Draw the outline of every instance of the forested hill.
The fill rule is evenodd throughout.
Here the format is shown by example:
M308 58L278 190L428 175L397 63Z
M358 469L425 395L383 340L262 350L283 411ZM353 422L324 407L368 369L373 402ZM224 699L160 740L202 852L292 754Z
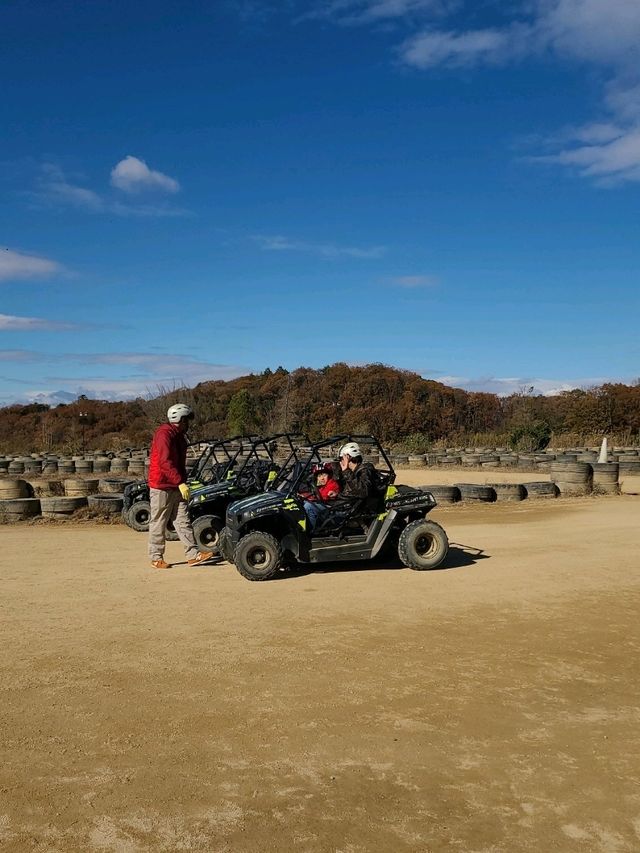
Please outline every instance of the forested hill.
M388 444L403 442L417 450L434 442L471 443L474 439L487 442L492 435L503 443L539 444L561 435L592 438L605 433L629 444L640 437L640 385L609 384L587 390L575 390L552 397L537 395L534 388L503 398L493 394L468 392L428 380L414 373L377 364L357 367L339 363L318 370L302 368L289 372L280 368L231 380L204 382L191 389L174 390L154 398L123 402L109 402L80 398L77 402L50 407L42 404L16 405L0 409L0 454L52 450L77 453L84 439L87 449L117 449L147 445L154 427L163 420L168 404L181 399L194 407L198 416L194 437L218 437L230 434L256 432L305 431L313 438L337 432L372 432Z

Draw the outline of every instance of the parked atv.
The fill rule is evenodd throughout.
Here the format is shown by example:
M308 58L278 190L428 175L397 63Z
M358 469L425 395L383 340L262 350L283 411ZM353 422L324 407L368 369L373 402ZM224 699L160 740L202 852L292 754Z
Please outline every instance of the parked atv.
M395 553L407 567L417 570L434 569L446 559L449 545L446 533L440 525L425 518L437 504L431 493L406 486L395 486L395 473L381 445L373 436L340 435L320 442L295 455L280 471L265 493L232 503L227 509L223 555L234 562L238 571L248 580L259 581L272 579L284 565L311 564L338 561L358 561L372 559L382 552ZM376 494L368 498L337 499L325 502L326 511L312 534L303 506L305 497L320 498L313 483L313 472L329 460L335 460L338 449L343 443L356 441L365 453L378 455L381 467L376 468Z
M221 532L224 526L227 508L229 504L252 495L260 493L275 479L283 464L278 458L284 456L284 464L288 466L290 460L298 451L300 445L309 446L309 439L304 435L283 433L264 438L256 438L246 446L243 456L221 481L197 488L192 487L192 493L188 505L189 512L197 545L203 550L220 547L226 554L226 547L219 541Z
M235 436L230 438L209 442L189 473L187 481L191 489L196 489L225 479L233 468L243 451L247 451L247 442L255 441L255 436L249 437ZM142 480L127 485L124 490L122 515L126 524L136 531L143 532L148 531L150 514L150 492L147 480ZM167 539L177 539L177 533L171 528L167 530ZM190 446L201 445L203 441L198 441Z

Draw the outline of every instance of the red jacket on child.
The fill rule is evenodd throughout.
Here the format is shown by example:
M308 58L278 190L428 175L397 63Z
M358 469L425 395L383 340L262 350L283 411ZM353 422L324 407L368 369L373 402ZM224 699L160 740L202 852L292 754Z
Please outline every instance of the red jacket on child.
M329 478L326 484L323 486L318 487L318 491L323 501L330 500L336 497L340 491L340 487L337 481L331 478Z

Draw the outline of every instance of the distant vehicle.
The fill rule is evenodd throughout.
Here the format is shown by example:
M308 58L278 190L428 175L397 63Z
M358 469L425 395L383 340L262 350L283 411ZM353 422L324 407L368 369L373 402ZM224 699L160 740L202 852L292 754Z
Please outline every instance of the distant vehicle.
M189 473L187 481L191 489L197 489L212 483L216 483L228 477L238 459L247 448L247 444L255 440L256 436L234 436L224 439L207 441L205 448ZM126 524L136 531L143 532L148 531L150 514L150 491L146 479L127 485L124 490L122 515ZM177 539L177 534L171 529L167 531L169 539ZM192 447L206 443L201 440L191 444Z
M425 518L437 504L431 493L406 486L395 486L395 473L381 445L374 436L345 434L330 438L293 453L264 493L235 502L228 507L221 547L223 555L234 563L238 571L248 580L259 581L271 579L286 565L369 560L381 553L395 553L407 567L417 570L433 569L442 564L448 553L449 545L446 533L440 525ZM381 464L376 470L376 494L368 498L339 498L325 503L327 510L317 528L310 534L303 503L310 493L319 499L313 480L313 470L335 457L341 444L356 441L367 455L377 454Z
M242 498L257 494L268 488L277 476L283 464L287 465L301 446L309 446L310 442L307 436L300 434L283 433L265 437L260 437L244 443L242 457L237 457L233 466L220 481L199 487L193 486L188 508L197 545L204 551L219 547L220 533L224 527L226 511L229 504Z

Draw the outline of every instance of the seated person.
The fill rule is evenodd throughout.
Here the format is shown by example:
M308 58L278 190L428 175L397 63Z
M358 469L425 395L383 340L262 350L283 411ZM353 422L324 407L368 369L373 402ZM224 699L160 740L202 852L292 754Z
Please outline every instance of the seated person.
M364 463L359 445L355 442L350 442L342 446L339 452L340 467L342 472L344 486L343 491L343 497L366 499L377 496L376 473L374 466L370 463Z
M324 502L334 500L338 495L340 491L340 484L334 479L330 470L327 466L319 466L314 473L316 489L319 498L314 495L308 495L304 502L304 507L309 523L309 532L311 533L317 525L319 520L329 510Z

